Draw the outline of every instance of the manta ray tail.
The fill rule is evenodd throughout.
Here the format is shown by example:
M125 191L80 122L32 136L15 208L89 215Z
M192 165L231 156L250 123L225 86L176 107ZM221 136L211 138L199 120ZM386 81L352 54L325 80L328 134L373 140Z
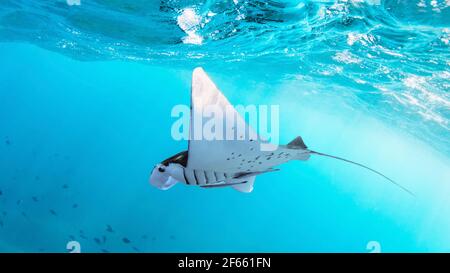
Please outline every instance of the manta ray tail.
M372 172L381 176L389 181L393 184L400 188L406 192L413 196L415 196L412 192L398 183L391 179L385 175L369 167L359 163L349 160L335 156L322 153L310 150L310 153L313 154L319 155L321 156L333 158L339 160L344 161L348 163L356 165L366 169Z

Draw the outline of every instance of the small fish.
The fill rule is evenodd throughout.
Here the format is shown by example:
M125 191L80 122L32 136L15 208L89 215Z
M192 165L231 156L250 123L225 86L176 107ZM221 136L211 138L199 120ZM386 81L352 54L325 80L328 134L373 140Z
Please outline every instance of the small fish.
M67 184L65 184L61 187L64 189L68 189L69 187L69 185Z
M128 238L124 237L122 240L124 243L129 244L131 242Z
M110 225L107 225L106 231L111 233L115 232L114 231Z
M102 238L102 243L106 243L107 237L103 235Z
M26 218L27 218L27 214L25 212L21 212L21 215Z
M57 216L57 213L52 209L49 210L49 211L52 215Z
M94 238L94 240L99 246L101 243L101 242L99 238Z
M77 205L76 203L72 205L72 208L78 208L78 203Z
M39 201L37 197L35 196L33 196L32 199L34 202L38 202Z
M100 250L104 253L111 253L106 249L102 249Z
M71 235L69 235L69 239L73 241L75 241L75 236Z
M172 240L175 240L177 238L173 235L171 235L168 237Z
M140 251L137 247L134 246L131 248L137 252L141 252Z
M11 145L11 142L8 138L7 140L6 138L5 143L7 146Z
M33 178L37 181L41 179L40 178L39 176L35 176L35 178Z
M0 222L0 227L4 227L4 223L1 219Z
M1 189L0 192L0 196L4 194L3 193Z
M80 238L87 240L87 238L84 234L80 234Z

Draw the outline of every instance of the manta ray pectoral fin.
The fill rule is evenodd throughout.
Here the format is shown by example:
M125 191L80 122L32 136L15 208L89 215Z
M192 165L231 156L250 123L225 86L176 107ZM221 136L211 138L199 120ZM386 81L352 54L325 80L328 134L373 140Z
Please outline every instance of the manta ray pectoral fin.
M403 190L413 196L416 196L411 191L401 185L385 175L369 167L359 163L349 160L339 157L322 153L310 150L309 151L310 153L339 160L352 164L359 166L368 170L384 178Z
M255 178L257 176L253 176L246 179L248 180L244 183L241 183L232 185L232 189L233 188L238 191L241 192L245 193L249 193L253 191Z
M254 177L254 176L266 173L280 171L280 169L277 169L271 168L264 171L249 172L245 172L237 174L234 178L235 179L245 179L249 177Z
M240 192L248 193L252 192L255 179L255 175L250 177L246 177L245 179L239 179L241 180L234 179L229 182L216 184L204 185L203 185L199 187L206 188L214 188L227 187L231 187L236 190Z
M245 180L244 181L232 182L226 183L228 182L222 182L214 184L208 184L202 185L199 187L204 188L217 188L226 187L230 187L234 185L243 184L249 182Z
M208 170L214 170L218 172L224 172L231 169L233 174L238 171L236 162L247 156L247 151L252 154L261 147L261 142L256 131L234 107L202 68L196 68L192 74L191 97L191 121L189 127L189 137L187 167L191 169ZM214 135L214 139L208 140L205 138L204 131L206 123L211 124L215 124L215 128L225 125L229 129L223 130L215 130ZM214 119L207 113L214 110ZM204 160L206 155L209 160ZM220 115L216 114L220 111Z

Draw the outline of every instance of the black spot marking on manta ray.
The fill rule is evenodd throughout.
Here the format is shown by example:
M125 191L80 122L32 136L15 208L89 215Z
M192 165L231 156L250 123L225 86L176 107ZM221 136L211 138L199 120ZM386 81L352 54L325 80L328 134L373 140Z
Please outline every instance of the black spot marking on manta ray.
M106 231L111 233L115 232L114 231L111 226L111 225L108 224L106 227Z
M236 153L232 152L231 155L234 155Z
M51 209L49 211L52 215L57 216L57 214L55 210Z
M132 242L127 238L125 237L121 240L126 244L128 244Z
M229 158L225 159L228 161L231 159Z
M267 160L271 160L271 157L267 157Z
M32 200L35 202L38 202L39 201L37 197L36 196L32 196Z

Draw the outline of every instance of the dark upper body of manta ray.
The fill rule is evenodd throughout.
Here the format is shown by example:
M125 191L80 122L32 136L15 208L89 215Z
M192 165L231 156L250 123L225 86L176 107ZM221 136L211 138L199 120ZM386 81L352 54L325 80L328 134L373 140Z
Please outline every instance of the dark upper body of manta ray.
M253 130L241 117L204 71L202 68L197 68L193 71L191 95L191 113L190 138L188 151L181 152L163 161L153 169L150 179L150 183L160 189L167 190L178 182L208 188L229 186L241 192L252 192L256 175L276 171L274 167L292 160L308 160L312 154L329 157L351 163L367 169L383 177L411 194L411 192L383 174L366 166L346 159L317 152L310 150L304 143L301 137L296 138L286 145L282 145L261 149L261 144L272 145L260 139ZM193 116L198 115L204 120L203 109L208 106L213 106L224 111L229 108L233 113L233 130L251 132L243 136L236 135L236 140L198 140L193 137L194 133ZM223 115L223 124L225 124L230 115Z

